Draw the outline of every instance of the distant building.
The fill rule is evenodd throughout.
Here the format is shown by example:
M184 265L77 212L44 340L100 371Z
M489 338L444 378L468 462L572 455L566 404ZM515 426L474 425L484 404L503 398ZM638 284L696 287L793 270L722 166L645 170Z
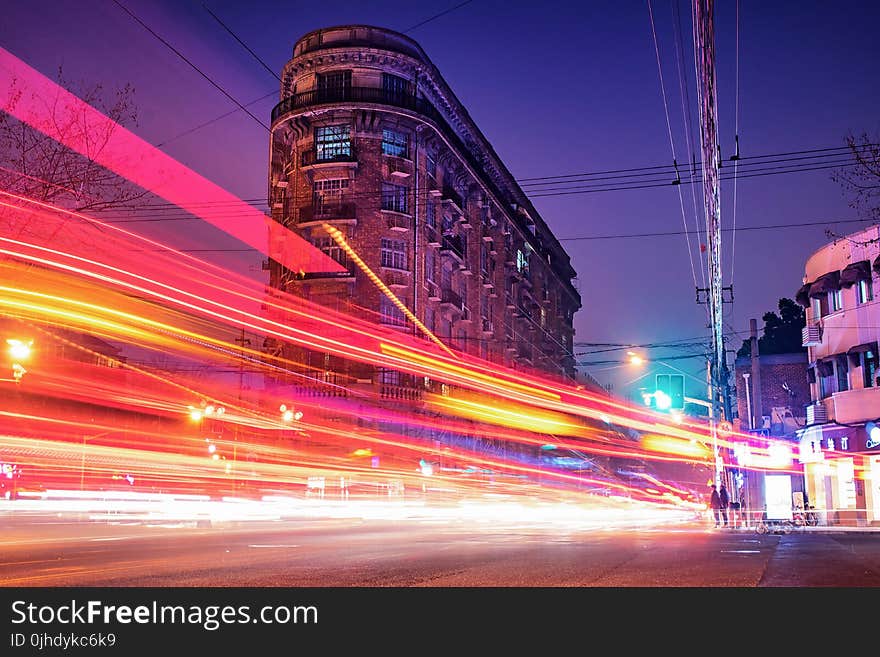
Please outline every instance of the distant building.
M795 353L758 355L759 374L755 374L752 359L748 356L736 358L735 367L738 418L740 431L760 431L770 436L786 436L794 438L797 430L805 425L805 409L812 399L807 373L808 355L806 351ZM760 390L755 389L755 381L760 381Z
M570 258L424 51L412 39L390 30L365 26L344 26L317 30L299 38L282 73L281 100L272 112L269 181L271 217L301 235L347 268L344 275L289 271L270 257L270 286L393 329L418 334L412 323L349 258L323 227L325 223L341 231L349 245L421 322L448 346L510 367L536 370L572 381L575 375L572 318L582 304ZM324 385L328 394L344 394L348 386L368 385L387 397L417 398L422 384L417 378L284 345L278 347L288 360L302 364L302 375L315 378L313 389Z
M825 512L829 523L880 524L880 429L871 430L880 419L880 385L878 361L878 342L880 338L880 303L874 298L880 264L880 227L872 226L822 247L807 260L802 284L796 300L806 308L807 324L803 331L803 343L808 349L811 402L806 408L806 427L798 432L809 502Z

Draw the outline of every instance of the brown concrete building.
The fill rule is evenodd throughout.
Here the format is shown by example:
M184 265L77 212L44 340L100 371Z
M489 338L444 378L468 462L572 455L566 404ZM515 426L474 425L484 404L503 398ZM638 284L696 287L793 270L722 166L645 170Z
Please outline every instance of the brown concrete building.
M344 26L316 30L299 39L282 73L281 100L272 112L269 189L272 217L306 238L349 269L343 276L289 271L269 259L271 286L400 331L417 331L401 311L352 263L325 230L324 223L337 227L360 257L432 332L451 347L513 368L534 369L570 379L574 376L572 317L581 305L569 257L418 43L401 34L372 26ZM379 372L325 355L290 352L291 357L321 370L320 376L342 385L369 382L398 390L412 384L397 372Z

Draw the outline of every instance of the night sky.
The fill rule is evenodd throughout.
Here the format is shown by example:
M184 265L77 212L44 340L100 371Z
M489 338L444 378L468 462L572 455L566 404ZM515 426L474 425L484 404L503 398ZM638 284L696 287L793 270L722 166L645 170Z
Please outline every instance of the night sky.
M422 46L517 179L672 164L672 157L647 2L523 2L474 0L418 27L413 26L461 2L372 1L296 2L210 0L206 5L277 73L290 57L294 41L308 31L327 26L359 23L405 31ZM61 2L5 1L0 44L50 77L62 63L67 78L115 86L134 84L140 120L134 132L243 199L265 199L268 145L267 131L241 111L180 138L171 138L237 107L111 0ZM880 94L876 66L880 59L880 2L759 2L743 0L739 12L739 136L741 157L842 146L847 133L880 135ZM533 198L534 204L568 251L579 277L584 307L575 317L576 342L641 344L708 337L706 307L695 303L694 283L684 235L589 240L572 238L682 231L680 188L689 229L696 227L690 186L672 186ZM826 224L808 227L736 232L724 232L724 285L734 284L735 302L724 306L732 350L737 348L750 322L799 289L806 257L829 240L826 229L842 236L866 224ZM243 104L275 91L275 95L248 107L268 124L279 84L203 7L201 1L153 2L126 0L122 3ZM858 218L829 169L739 180L736 203L736 227ZM720 138L725 159L734 153L737 73L736 1L717 2L716 41ZM690 159L685 137L673 25L675 0L655 0L652 5L676 153L680 162ZM679 3L693 135L698 135L689 1ZM624 396L633 393L639 373L622 366L597 365L586 370ZM733 181L722 185L722 223L733 227ZM676 367L699 376L705 362L697 358L673 361ZM698 285L702 287L698 236L691 236ZM581 357L586 361L620 359L624 352L614 351ZM654 358L697 352L652 350ZM704 226L701 195L697 197L698 226ZM691 381L689 394L699 395L699 386Z

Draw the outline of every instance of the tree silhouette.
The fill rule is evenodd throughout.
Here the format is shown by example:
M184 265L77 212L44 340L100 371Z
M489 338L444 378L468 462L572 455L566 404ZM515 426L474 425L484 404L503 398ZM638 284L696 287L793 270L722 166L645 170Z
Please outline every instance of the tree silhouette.
M762 318L764 322L763 335L758 338L758 350L760 355L803 352L807 350L802 345L802 330L806 324L806 317L803 308L790 298L781 298L778 302L778 313L773 311L765 313ZM738 357L751 357L751 339L745 339L737 353Z

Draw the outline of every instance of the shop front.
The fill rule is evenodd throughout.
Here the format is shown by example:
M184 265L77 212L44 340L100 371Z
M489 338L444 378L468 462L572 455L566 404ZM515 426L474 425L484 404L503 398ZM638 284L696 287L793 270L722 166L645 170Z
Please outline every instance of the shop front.
M880 525L880 444L875 446L864 426L847 426L828 424L806 428L800 434L799 458L804 468L806 502L814 507L822 524L848 526Z

